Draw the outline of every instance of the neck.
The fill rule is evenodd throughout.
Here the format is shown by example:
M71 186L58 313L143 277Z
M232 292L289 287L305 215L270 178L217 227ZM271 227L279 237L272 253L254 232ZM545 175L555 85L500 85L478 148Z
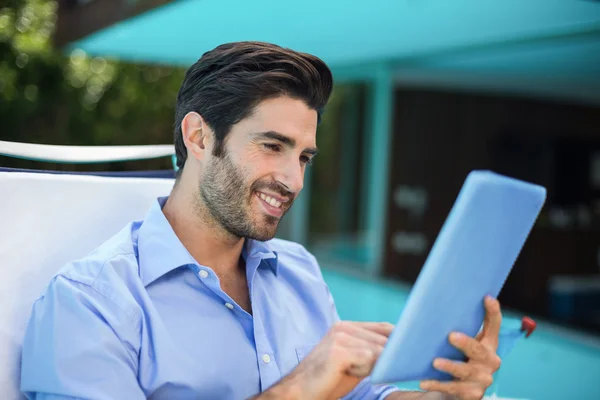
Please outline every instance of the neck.
M211 268L219 275L229 275L236 272L239 267L239 262L245 239L233 236L217 225L202 206L196 206L198 194L185 189L184 185L176 185L163 208L163 213L177 236L193 258L200 264Z

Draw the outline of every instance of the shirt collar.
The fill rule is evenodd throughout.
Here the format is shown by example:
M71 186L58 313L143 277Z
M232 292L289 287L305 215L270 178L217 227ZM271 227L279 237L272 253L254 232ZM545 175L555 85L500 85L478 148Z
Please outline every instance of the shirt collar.
M162 208L166 202L167 197L162 197L154 201L143 222L138 232L138 253L140 269L140 276L144 285L146 286L167 273L179 267L186 265L198 265L176 235L168 221L162 212Z
M242 257L248 266L248 259L258 258L266 263L273 271L277 276L278 268L278 257L277 252L270 249L269 242L263 242L251 239L246 239L242 252Z
M182 266L199 265L178 238L162 211L168 197L159 197L152 205L138 231L138 254L142 283L146 286L171 271ZM268 243L247 239L242 252L245 262L249 258L258 258L263 261L277 273L277 254L269 248Z

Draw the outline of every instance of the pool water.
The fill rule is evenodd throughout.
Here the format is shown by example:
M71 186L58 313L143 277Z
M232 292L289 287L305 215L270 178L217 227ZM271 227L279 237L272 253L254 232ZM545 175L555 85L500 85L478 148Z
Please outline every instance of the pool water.
M502 397L551 400L600 400L600 339L586 336L575 331L566 330L538 320L537 329L531 337L519 341L509 355L504 358L502 367L497 376L497 394ZM376 281L364 279L336 270L324 268L323 273L335 300L341 319L360 321L379 321L396 322L408 297L410 287L389 281ZM414 389L418 387L418 382L397 384L403 388ZM521 315L504 311L504 316L520 319Z

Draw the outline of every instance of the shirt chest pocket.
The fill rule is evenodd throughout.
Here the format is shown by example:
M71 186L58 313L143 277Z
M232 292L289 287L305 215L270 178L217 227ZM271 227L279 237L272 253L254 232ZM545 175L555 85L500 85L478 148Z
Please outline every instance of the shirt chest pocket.
M286 349L282 351L279 364L281 375L283 376L287 375L293 371L298 365L309 354L316 345L317 344L303 344L301 345L291 345Z

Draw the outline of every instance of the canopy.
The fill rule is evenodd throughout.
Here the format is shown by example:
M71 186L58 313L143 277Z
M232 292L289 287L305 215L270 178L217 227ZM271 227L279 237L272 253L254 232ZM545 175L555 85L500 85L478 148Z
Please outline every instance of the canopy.
M378 0L363 1L323 0L305 0L301 2L274 0L148 0L144 1L118 0L82 0L78 6L69 7L73 2L62 3L58 23L61 44L67 43L66 49L80 48L90 54L132 61L187 66L194 62L205 52L224 42L247 40L266 41L321 56L340 77L347 70L367 72L374 64L383 62L394 67L400 80L446 83L477 84L478 78L486 83L522 87L524 83L541 89L576 92L580 96L593 98L600 96L600 2L589 0ZM105 27L92 28L100 20L105 21ZM68 35L76 24L75 33Z

